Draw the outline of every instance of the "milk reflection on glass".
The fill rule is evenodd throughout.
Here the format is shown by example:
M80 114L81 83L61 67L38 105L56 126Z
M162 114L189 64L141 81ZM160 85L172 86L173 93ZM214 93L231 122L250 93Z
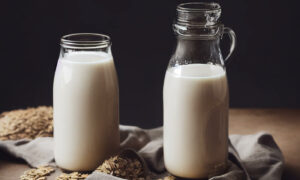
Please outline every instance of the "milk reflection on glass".
M164 123L163 128L164 161L166 169L172 174L179 177L188 178L207 178L225 173L227 167L228 147L228 107L229 102L226 72L224 64L232 52L235 46L235 35L232 30L224 26L218 20L221 14L221 8L219 4L215 3L207 3L194 2L180 4L177 8L177 17L173 27L177 40L176 48L170 60L165 76L163 92ZM232 43L230 49L229 54L224 60L220 48L220 39L225 34L229 34Z
M119 110L118 83L112 55L109 48L110 44L101 43L102 38L109 38L105 36L86 34L76 34L68 38L70 39L74 38L78 46L66 44L62 44L62 51L58 62L54 80L54 85L53 89L54 95L53 99L54 107L54 134L55 146L54 150L56 163L60 167L68 170L79 171L84 171L93 170L102 163L102 161L118 151L119 145L119 133L118 129L119 121ZM92 41L96 38L97 42Z

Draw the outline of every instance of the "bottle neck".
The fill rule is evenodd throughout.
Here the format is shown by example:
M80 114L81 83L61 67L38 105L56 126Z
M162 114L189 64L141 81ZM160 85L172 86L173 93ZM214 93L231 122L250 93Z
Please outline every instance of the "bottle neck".
M70 54L76 52L90 52L94 53L97 52L101 52L111 54L111 44L110 37L106 35L102 34L90 33L79 33L75 34L72 34L66 35L61 38L61 49L60 56L63 57L68 54Z
M177 43L174 54L172 58L176 61L176 64L198 63L205 64L210 63L223 65L223 61L219 45L220 40L219 39L219 38L212 39L208 39L204 40L185 38L178 35L177 38Z
M221 13L221 6L216 3L192 2L187 3L183 3L177 6L177 16L175 21L173 25L173 29L177 37L177 43L175 51L170 62L169 66L183 65L188 64L198 63L205 64L209 63L224 66L224 63L219 44L221 38L224 32L224 28L223 24L219 20Z

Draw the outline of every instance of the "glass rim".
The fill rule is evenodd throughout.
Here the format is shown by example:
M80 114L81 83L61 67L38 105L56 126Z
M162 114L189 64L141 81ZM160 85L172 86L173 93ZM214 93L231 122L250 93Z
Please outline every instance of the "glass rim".
M63 47L68 48L69 48L82 49L80 48L86 49L103 48L109 46L111 43L111 39L108 35L96 33L72 33L74 34L69 34L62 36L60 45Z
M220 11L221 9L221 7L219 3L211 2L188 2L186 3L182 3L177 6L177 11L182 12L209 12Z

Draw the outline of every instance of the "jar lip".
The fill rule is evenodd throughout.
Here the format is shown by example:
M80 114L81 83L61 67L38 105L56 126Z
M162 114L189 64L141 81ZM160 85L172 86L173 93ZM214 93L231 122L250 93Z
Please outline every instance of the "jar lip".
M183 3L178 5L177 7L177 11L184 12L208 12L219 11L221 10L221 6L217 3L213 2L189 2L187 3Z
M111 42L109 36L104 34L92 33L72 33L74 34L70 34L62 36L61 41L61 43L60 43L62 47L69 48L82 49L80 48L86 49L103 48L109 46Z
M191 39L198 40L198 39L205 40L216 39L222 37L224 25L222 24L217 24L209 26L201 26L197 25L193 26L188 26L177 24L173 24L173 29L176 35L181 38L187 39Z

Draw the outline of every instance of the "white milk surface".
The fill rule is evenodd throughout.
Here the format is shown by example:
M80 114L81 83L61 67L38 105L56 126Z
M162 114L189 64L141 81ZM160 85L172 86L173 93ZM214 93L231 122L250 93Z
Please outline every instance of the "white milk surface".
M119 121L119 106L118 83L117 76L112 56L106 53L80 52L74 52L59 59L55 75L53 91L54 91L53 99L54 109L54 138L55 146L54 151L56 164L64 169L76 171L83 171L94 170L97 166L101 165L102 161L118 151L119 147L119 133L118 129Z
M167 170L172 174L180 177L189 178L206 178L223 170L226 165L227 160L228 142L228 90L225 70L219 66L207 64L192 64L188 65L183 65L167 69L165 77L163 94L164 108L164 159Z

